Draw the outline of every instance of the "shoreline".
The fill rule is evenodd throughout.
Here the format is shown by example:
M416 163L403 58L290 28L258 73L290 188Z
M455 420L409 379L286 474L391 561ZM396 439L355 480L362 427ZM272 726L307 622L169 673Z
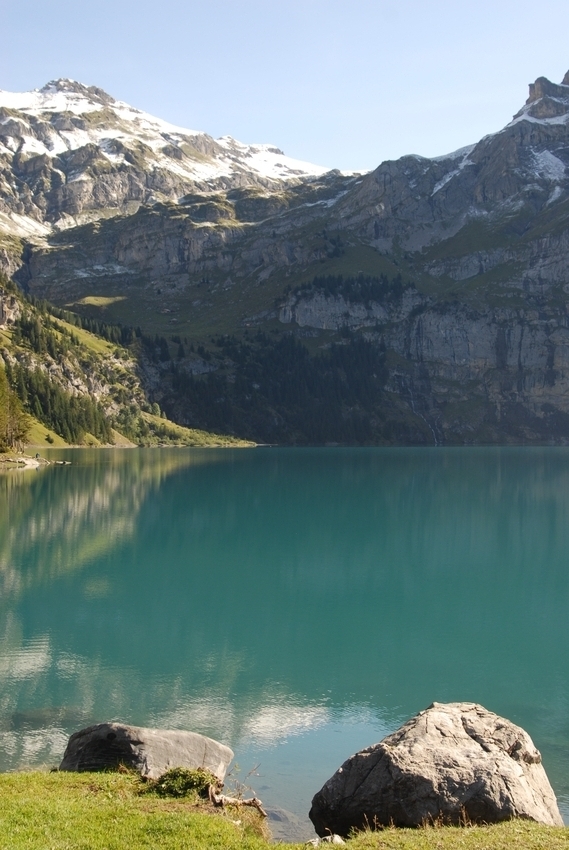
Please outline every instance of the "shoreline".
M27 446L26 449L40 449L44 452L58 452L72 450L115 450L148 449L152 450L167 449L246 449L259 448L258 444L248 444L227 445L213 444L208 445L192 446L180 444L168 444L148 446L105 444L89 446L75 444L62 446ZM14 470L37 469L51 465L70 465L71 461L65 461L50 460L38 452L33 455L22 453L0 453L0 472Z
M1 465L10 469L37 469L42 466L52 465L50 461L40 456L34 457L29 455L19 454L15 456L0 456L0 465Z
M128 772L111 772L24 771L0 774L0 818L9 832L12 850L43 850L47 846L58 848L76 846L88 848L109 846L109 833L113 836L112 847L126 850L135 844L142 847L159 846L164 850L178 850L183 845L197 850L208 850L212 847L225 847L234 850L271 850L279 846L292 850L328 844L341 844L353 850L423 850L430 848L441 850L503 850L507 847L522 847L526 850L566 850L569 833L568 826L548 826L524 819L514 819L488 825L468 823L462 826L451 826L436 822L416 828L388 827L356 831L346 839L333 841L291 833L282 837L276 835L277 820L263 818L257 809L228 803L220 809L196 793L183 797L163 795L141 788L139 776Z

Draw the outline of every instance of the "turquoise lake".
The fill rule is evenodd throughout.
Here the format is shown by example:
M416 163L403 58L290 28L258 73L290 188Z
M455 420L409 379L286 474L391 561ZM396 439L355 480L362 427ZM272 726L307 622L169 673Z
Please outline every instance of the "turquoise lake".
M539 748L565 818L569 823L569 448L344 449L265 449L245 450L180 449L51 451L47 457L70 459L73 464L0 474L0 771L33 765L58 765L69 734L89 724L114 719L139 725L191 729L231 745L239 767L230 778L253 788L267 806L281 806L305 823L312 796L348 755L375 742L433 701L475 701L525 727Z

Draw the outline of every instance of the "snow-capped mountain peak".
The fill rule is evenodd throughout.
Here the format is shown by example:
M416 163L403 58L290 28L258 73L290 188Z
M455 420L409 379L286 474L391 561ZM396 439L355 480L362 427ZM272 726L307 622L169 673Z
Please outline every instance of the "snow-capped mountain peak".
M328 169L288 157L273 145L247 145L228 136L215 140L205 132L179 127L115 99L101 89L68 79L58 79L30 92L14 93L0 90L0 163L5 174L13 172L27 187L22 197L22 186L8 184L0 186L0 216L8 229L27 233L37 225L39 233L46 225L66 227L104 215L123 212L134 204L175 201L191 192L256 186L268 189L320 176ZM23 227L22 215L29 221Z
M0 107L18 111L31 115L40 115L47 112L70 112L76 114L82 114L100 109L108 104L117 103L106 92L94 86L90 87L69 79L60 79L48 82L43 88L25 92L11 92L0 90Z

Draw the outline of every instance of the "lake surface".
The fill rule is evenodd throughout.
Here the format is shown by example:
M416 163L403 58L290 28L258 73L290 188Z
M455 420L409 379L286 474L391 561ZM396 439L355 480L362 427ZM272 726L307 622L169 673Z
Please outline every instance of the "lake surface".
M0 474L0 770L59 762L69 733L89 724L114 719L139 725L191 729L231 745L240 768L228 779L253 787L265 804L291 810L304 824L313 794L350 754L375 742L433 701L473 700L527 728L539 749L565 818L569 821L569 448L338 449L223 450L51 450L49 458L70 458L72 465Z

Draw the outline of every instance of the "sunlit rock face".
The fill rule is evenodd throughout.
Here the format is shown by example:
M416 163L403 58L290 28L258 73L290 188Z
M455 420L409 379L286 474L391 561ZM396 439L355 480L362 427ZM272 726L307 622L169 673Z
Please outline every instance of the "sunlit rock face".
M77 772L115 769L120 763L137 770L144 778L157 779L172 768L181 767L189 769L202 768L211 772L222 782L234 754L230 748L206 736L183 730L151 729L116 723L103 723L75 732L69 739L59 770Z
M335 832L347 837L353 829L362 829L369 825L411 827L437 822L460 824L465 822L492 823L517 818L523 818L554 826L564 825L554 794L541 763L541 756L526 732L509 721L473 703L434 703L380 743L361 751L346 761L313 798L310 816L320 836Z
M210 262L210 272L221 262L228 272L258 268L260 256L269 275L284 265L301 266L318 259L317 240L304 229L315 220L333 231L343 231L381 250L393 250L393 241L413 252L450 239L472 223L483 231L492 223L523 217L524 222L547 210L550 218L567 197L569 86L540 79L530 86L530 98L508 126L468 147L433 160L412 155L384 163L364 177L339 179L339 172L330 172L323 182L336 190L312 197L283 197L283 188L314 185L324 178L324 168L290 159L270 145L244 145L228 137L216 140L204 133L178 128L112 98L99 89L64 79L49 83L40 90L20 94L0 92L0 158L2 165L0 212L4 229L38 241L53 231L119 214L131 217L142 205L175 204L190 226L173 233L173 255L181 257L182 272L204 272L193 261L203 255L198 230L204 227L208 239L221 227L229 230L223 241L231 257L218 250L217 262ZM462 280L519 256L518 245L486 245L480 234L468 238L459 257L455 249L422 265L427 273ZM150 240L141 258L136 251L126 262L131 271L139 271L153 256L156 274L173 272L166 253ZM121 251L105 231L95 252L99 255L108 243L112 253ZM253 244L249 228L231 232L239 222L255 223ZM141 221L142 230L152 232L154 221ZM282 214L292 207L296 216L282 222ZM158 207L158 216L168 218L169 210ZM512 235L523 236L517 224ZM549 244L548 256L557 248Z
M284 187L312 183L326 173L324 168L288 158L277 148L267 145L244 145L229 137L216 140L204 133L176 127L116 100L101 90L68 80L56 80L36 91L23 93L0 92L0 158L2 165L0 204L4 227L25 236L46 237L54 226L60 229L118 214L130 216L141 206L166 202L191 206L193 223L210 224L234 221L256 222L264 234L263 223L272 218L270 234L276 226L278 239L282 243L281 213L291 204L280 196ZM293 204L301 218L312 212L329 228L347 230L371 245L390 250L394 240L413 251L450 238L471 221L483 227L489 218L516 216L523 209L533 215L567 198L569 86L540 78L530 86L530 98L508 126L467 148L433 159L410 155L384 163L362 179L349 181L332 198L305 198L303 204ZM447 272L445 264L432 266L435 274L442 269L456 279L470 276L468 264ZM291 237L299 222L286 225L286 242L302 242ZM254 188L258 194L231 197L226 194ZM495 253L486 262L503 262L504 256ZM297 263L310 259L301 251ZM472 245L478 255L486 246ZM479 273L481 258L473 273Z
M562 85L556 85L541 77L530 87L530 96L526 104L502 131L484 137L480 142L447 155L432 159L410 156L382 164L365 178L357 190L340 204L352 221L365 229L367 236L383 246L396 238L413 251L452 237L469 222L476 222L483 228L488 219L498 221L503 216L515 218L524 208L529 219L545 208L563 199L567 200L569 153L569 88L566 77ZM463 248L474 250L484 248L471 239Z
M19 300L13 295L0 290L0 328L7 328L15 323L21 314L21 306Z

